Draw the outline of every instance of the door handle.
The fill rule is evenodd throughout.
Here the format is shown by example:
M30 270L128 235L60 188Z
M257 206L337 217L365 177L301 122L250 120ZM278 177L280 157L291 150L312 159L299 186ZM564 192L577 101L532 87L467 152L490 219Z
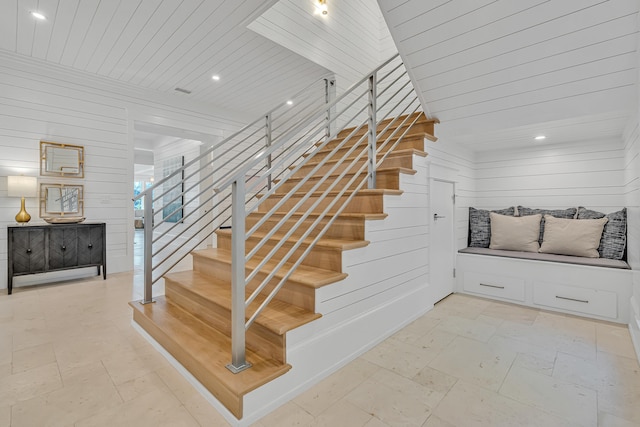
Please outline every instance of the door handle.
M434 222L435 221L439 220L437 219L442 219L446 218L445 216L441 216L436 213L436 214L433 215Z

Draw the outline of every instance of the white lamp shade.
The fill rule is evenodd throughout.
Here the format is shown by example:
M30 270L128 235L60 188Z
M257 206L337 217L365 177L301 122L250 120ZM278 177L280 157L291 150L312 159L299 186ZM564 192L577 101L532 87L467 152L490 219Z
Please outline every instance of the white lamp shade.
M7 188L9 197L37 197L37 178L30 176L7 176Z

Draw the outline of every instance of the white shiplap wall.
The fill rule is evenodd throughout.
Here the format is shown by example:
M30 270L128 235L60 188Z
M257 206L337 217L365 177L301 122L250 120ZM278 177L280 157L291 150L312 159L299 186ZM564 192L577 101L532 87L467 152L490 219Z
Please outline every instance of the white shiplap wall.
M103 221L107 223L107 245L108 273L132 269L132 228L133 136L134 121L141 121L175 127L203 133L228 134L239 127L245 118L224 113L196 103L186 103L181 99L121 84L36 60L0 52L0 170L0 264L0 271L7 271L7 225L13 224L19 200L6 198L6 176L12 174L38 175L39 140L46 140L83 145L85 149L86 173L83 180L72 180L85 185L85 215L89 221ZM37 199L29 199L27 206L35 222L38 213ZM1 274L0 288L6 288L6 274ZM57 180L47 178L46 183Z
M625 205L624 189L624 148L620 139L587 141L572 144L539 146L532 145L526 149L505 150L482 152L477 154L475 166L476 194L476 206L482 208L498 208L521 205L528 207L561 209L580 206L604 212L610 212L619 209Z

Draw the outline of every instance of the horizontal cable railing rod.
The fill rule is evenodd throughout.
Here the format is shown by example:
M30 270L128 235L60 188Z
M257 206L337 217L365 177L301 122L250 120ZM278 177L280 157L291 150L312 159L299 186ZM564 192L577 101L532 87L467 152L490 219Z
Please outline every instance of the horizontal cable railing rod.
M305 250L295 263L290 267L288 271L256 310L245 324L245 329L248 329L257 317L272 300L286 282L291 275L299 266L310 252L319 239L323 236L339 215L346 207L347 205L367 181L366 175L357 187L342 205L338 212L334 213L333 218L322 228L321 232ZM314 222L299 239L273 270L267 279L265 279L261 285L263 290L275 274L286 262L290 257L301 245L311 232L341 198L353 182L357 179L359 174L363 172L367 166L365 163L360 169L358 174L354 175L348 183L318 217ZM362 150L361 157L367 151ZM306 212L309 216L311 209ZM247 303L244 307L248 307Z
M327 188L313 205L308 208L306 213L300 218L292 228L279 242L260 263L252 273L247 278L247 283L255 277L260 269L264 266L283 245L286 241L297 229L317 206L323 201L326 196L344 176L348 172L346 167L341 175ZM314 185L312 189L308 191L294 207L289 210L289 214L285 218L291 218L293 212L295 212L312 196L314 191L327 179L325 178ZM263 281L263 286L256 289L248 299L249 302L253 301L264 288L266 284L273 276L278 267L276 267L268 278ZM357 147L360 142L367 136L365 135L346 153L343 156L339 161L344 161ZM367 151L363 150L360 155L355 158L349 166L352 167L363 155ZM329 176L340 165L336 164L325 176ZM275 231L272 227L270 235L266 236L261 243L265 241L272 236ZM254 250L245 258L250 259L256 251ZM281 262L283 265L288 258L285 256ZM324 162L331 156L325 156ZM294 189L288 194L294 194ZM312 172L306 176L311 176Z
M225 145L247 130L263 121L265 116L284 108L286 104L282 104L263 114L257 119L241 128L233 134L209 149L202 153L197 157L186 164L182 168L177 170L171 174L157 182L151 187L133 198L134 201L138 200L150 193L155 186L160 185L177 175L183 170L194 164L207 156L217 149ZM296 98L303 94L319 82L320 81L333 77L333 73L328 73L302 89L291 97Z

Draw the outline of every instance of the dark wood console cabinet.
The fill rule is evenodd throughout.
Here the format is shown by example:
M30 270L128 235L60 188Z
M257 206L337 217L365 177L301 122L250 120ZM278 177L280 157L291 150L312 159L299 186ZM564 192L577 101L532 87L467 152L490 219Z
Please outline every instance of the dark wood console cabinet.
M106 240L104 223L80 223L76 224L62 224L42 225L8 226L8 294L12 293L13 278L17 276L86 267L97 267L98 276L102 267L103 278L106 279Z

